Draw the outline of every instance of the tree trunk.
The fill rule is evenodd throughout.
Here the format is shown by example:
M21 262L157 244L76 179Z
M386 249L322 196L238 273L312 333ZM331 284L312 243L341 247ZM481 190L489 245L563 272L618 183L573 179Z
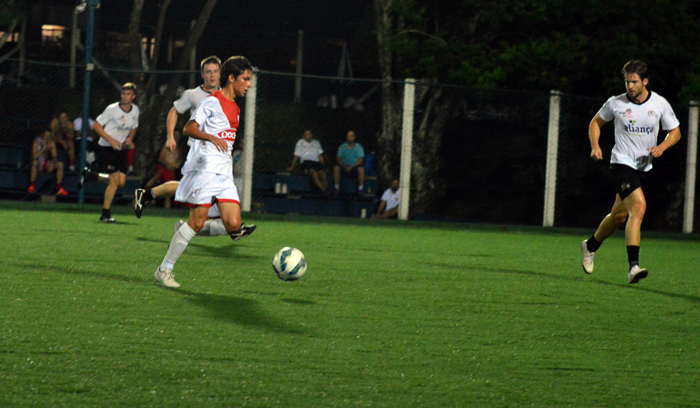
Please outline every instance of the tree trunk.
M144 105L141 114L139 136L136 140L137 156L136 166L147 179L156 172L160 151L165 142L166 137L165 130L165 120L174 100L182 77L181 73L169 75L168 86L163 96L159 99L156 87L158 74L151 74L144 90L144 94L139 96ZM199 40L206 26L217 0L207 0L204 5L185 45L181 51L182 55L174 68L175 71L185 71L189 60L188 56ZM165 0L160 13L156 36L153 66L157 66L157 62L165 17L165 13L171 2L170 0ZM132 51L132 60L137 56L140 62L140 49Z
M417 105L424 105L423 116L414 134L412 172L412 182L411 213L425 213L429 211L432 205L444 195L444 185L438 176L442 166L439 154L444 126L453 106L453 102L451 98L445 96L441 86L425 82L417 86Z
M141 61L141 42L140 25L142 17L145 0L134 0L134 6L130 15L128 27L128 39L131 50L129 54L129 59L130 67L135 70L140 70L142 66Z
M398 132L401 124L400 109L398 99L395 94L392 82L393 56L390 46L392 25L391 21L392 5L393 0L374 0L374 5L379 63L382 82L381 88L382 114L381 129L378 139L378 154L377 167L380 180L388 184L393 179L398 178L398 171L400 163L400 140Z

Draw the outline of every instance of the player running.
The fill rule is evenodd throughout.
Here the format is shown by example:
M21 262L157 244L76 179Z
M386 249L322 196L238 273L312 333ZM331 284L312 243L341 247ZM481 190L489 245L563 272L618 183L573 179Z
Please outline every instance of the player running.
M190 209L189 218L175 232L163 261L154 274L155 278L165 287L177 288L181 285L174 280L173 267L186 248L189 242L203 227L212 204L217 204L221 217L211 221L210 230L228 234L235 240L242 238L241 216L239 196L233 180L232 161L231 153L239 124L240 109L233 98L244 97L251 85L252 69L250 63L245 57L237 56L228 59L221 67L221 81L223 89L204 99L196 109L192 117L185 126L184 132L194 140L182 170L183 177L176 191L175 201L187 205Z
M599 145L600 129L605 123L614 120L615 132L615 144L612 150L610 164L612 180L617 192L615 201L610 214L603 219L594 235L581 243L584 273L591 274L594 268L594 255L605 239L612 235L621 225L626 223L625 232L629 266L628 280L631 285L648 276L648 271L639 266L639 254L641 235L640 230L646 207L646 200L642 188L644 176L652 167L652 159L660 157L664 151L677 143L681 137L679 122L667 100L657 94L647 90L648 79L647 66L643 61L628 61L621 70L624 76L627 93L609 98L591 121L589 127L589 138L591 146L590 158L597 161L603 158L602 150ZM663 143L657 145L659 125L669 132Z

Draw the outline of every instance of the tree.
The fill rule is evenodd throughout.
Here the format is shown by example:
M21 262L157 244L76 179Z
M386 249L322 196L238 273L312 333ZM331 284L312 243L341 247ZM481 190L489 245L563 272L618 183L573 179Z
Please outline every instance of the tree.
M174 68L177 74L171 75L167 88L162 97L158 95L156 89L158 74L146 72L142 75L136 75L134 80L142 91L139 92L141 115L140 137L136 139L137 151L137 166L143 170L147 176L155 173L160 151L166 139L165 130L165 118L176 96L177 89L181 81L182 71L186 70L190 54L200 38L218 0L207 0L203 5L200 14L195 22ZM144 69L142 62L140 27L143 19L144 0L135 0L129 22L128 34L130 45L129 62L132 69L139 71ZM159 16L155 31L154 52L149 70L156 70L158 66L166 15L172 0L164 0L160 7Z

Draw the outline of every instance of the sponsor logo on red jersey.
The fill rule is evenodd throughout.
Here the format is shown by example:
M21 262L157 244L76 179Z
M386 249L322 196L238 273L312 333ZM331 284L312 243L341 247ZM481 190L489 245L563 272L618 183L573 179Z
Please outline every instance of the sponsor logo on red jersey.
M219 134L215 135L222 139L227 140L231 140L229 141L235 142L236 136L236 129L228 129L217 133Z

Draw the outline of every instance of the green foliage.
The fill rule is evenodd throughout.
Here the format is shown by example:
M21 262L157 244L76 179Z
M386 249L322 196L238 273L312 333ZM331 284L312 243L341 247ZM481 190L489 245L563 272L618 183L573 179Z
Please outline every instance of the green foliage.
M115 208L118 224L99 224L99 208L2 202L0 219L18 227L0 245L4 257L0 275L0 407L128 407L151 406L261 407L356 406L403 407L511 407L534 406L685 407L699 405L697 355L700 351L697 260L699 240L644 235L642 260L651 276L637 285L627 285L623 237L615 235L597 252L595 274L586 277L580 269L579 241L589 233L534 229L275 217L247 218L260 226L253 236L234 244L226 237L194 238L175 268L182 288L166 291L154 283L153 272L167 250L173 220L186 215L186 210L151 211L138 221L128 209ZM303 279L292 283L279 281L270 268L273 254L287 244L301 248L310 265Z
M460 2L434 2L419 0L394 0L395 20L403 25L396 29L393 47L397 55L396 77L426 77L457 84L536 91L555 89L568 93L596 96L607 96L624 91L619 75L622 64L631 59L645 59L653 72L651 87L672 99L680 96L684 101L700 97L700 92L692 81L700 58L694 48L700 41L700 3L693 0L642 0L633 4L620 0L602 3L591 0L575 2L544 0L464 0Z

